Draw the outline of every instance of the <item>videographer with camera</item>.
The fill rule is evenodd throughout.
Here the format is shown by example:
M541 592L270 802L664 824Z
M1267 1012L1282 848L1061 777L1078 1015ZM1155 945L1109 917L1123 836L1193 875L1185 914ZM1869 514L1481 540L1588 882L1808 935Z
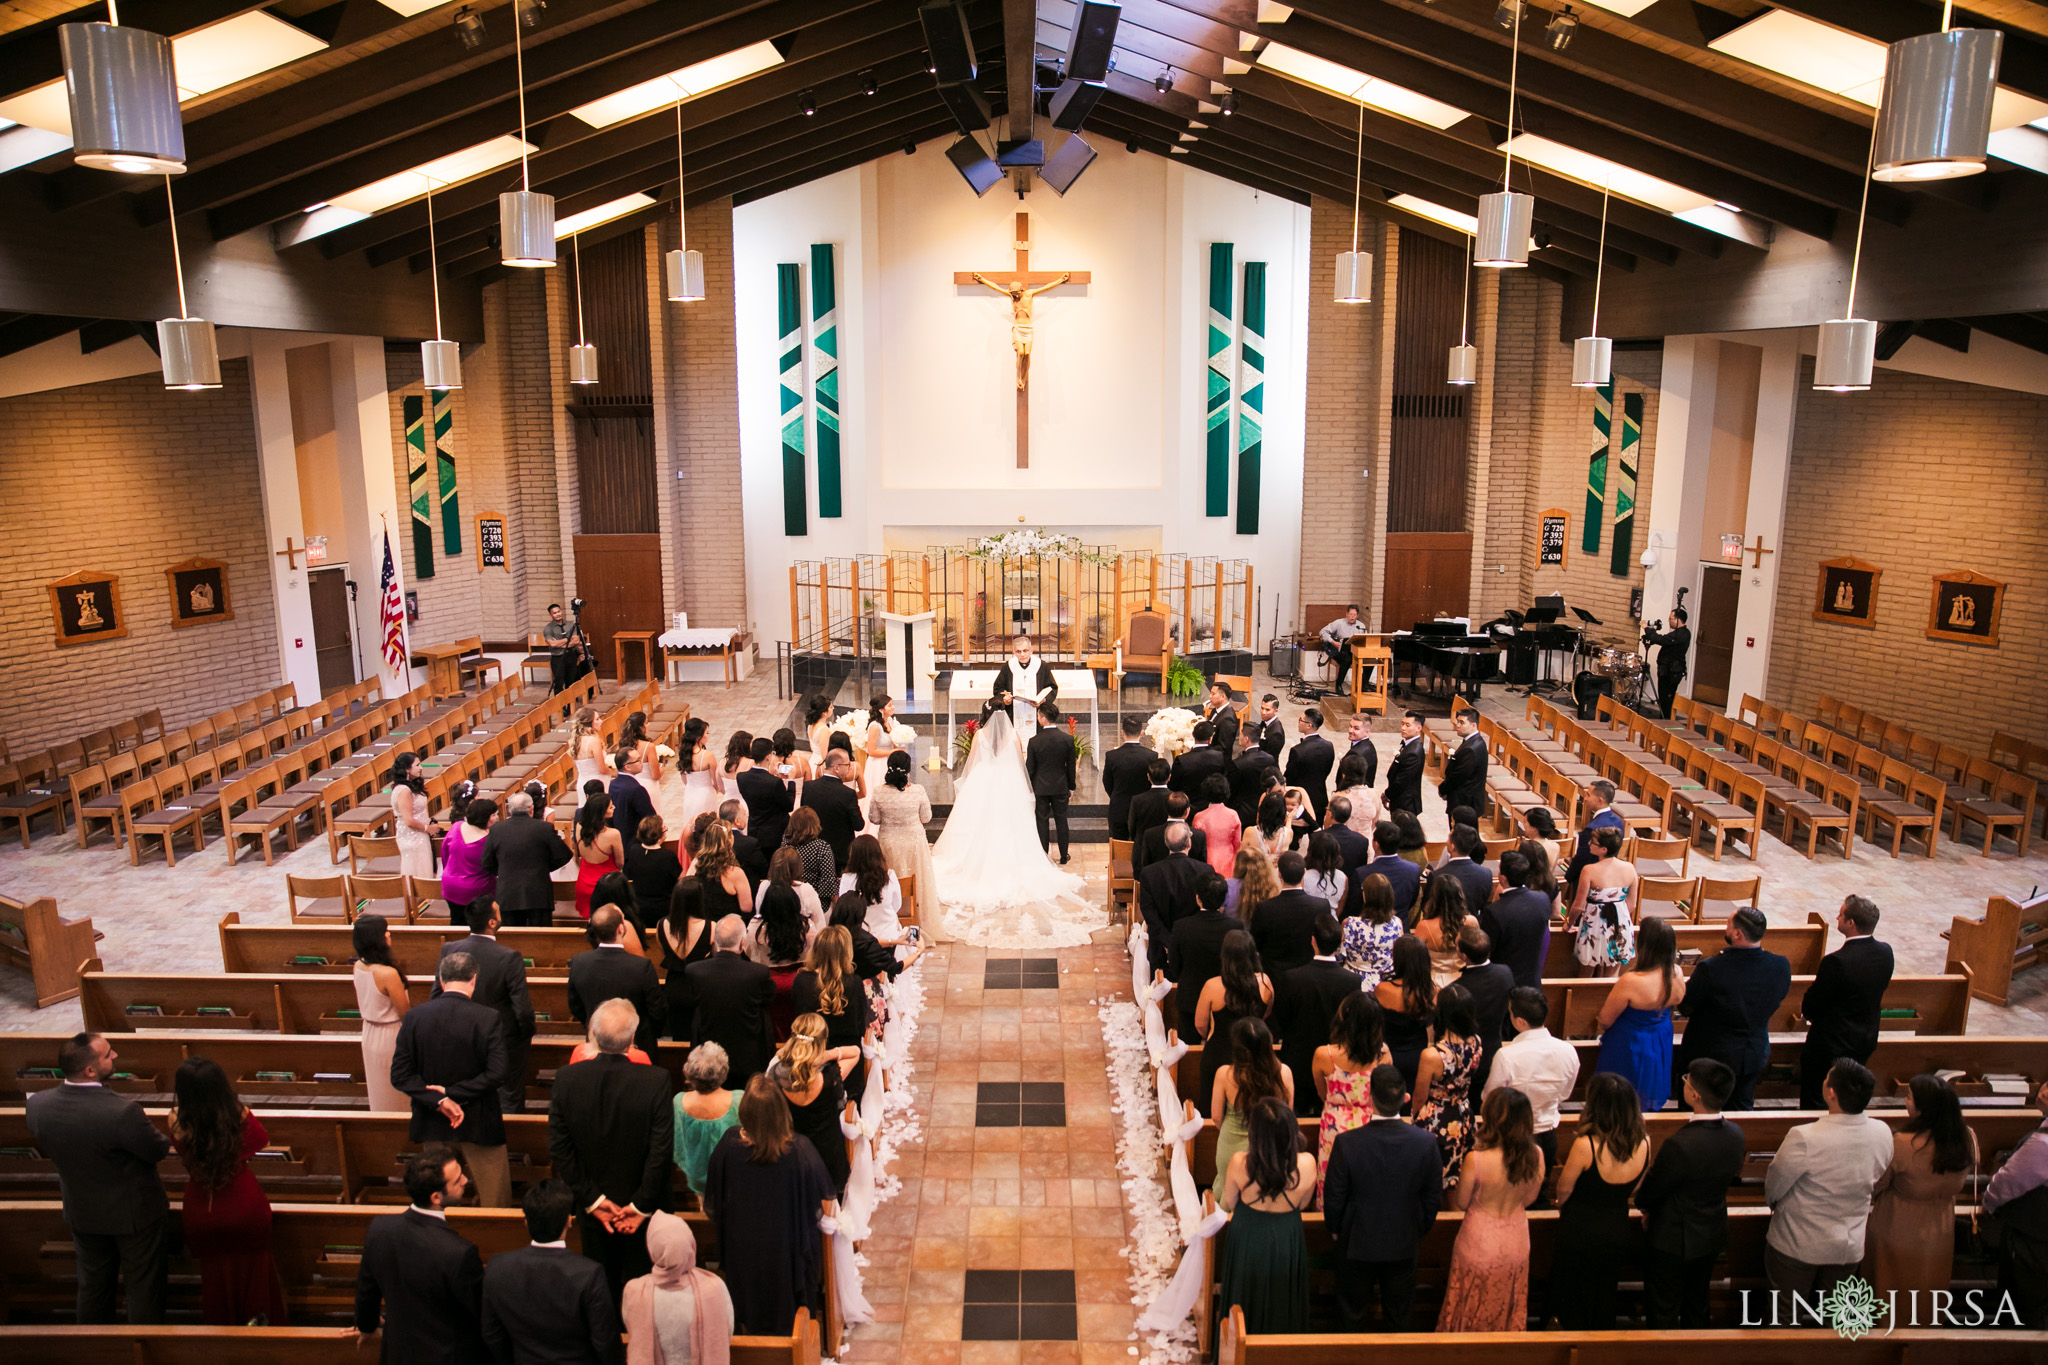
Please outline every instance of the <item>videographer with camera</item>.
M1688 654L1693 640L1687 624L1688 614L1681 605L1670 612L1667 621L1670 628L1668 632L1661 631L1654 621L1645 627L1642 639L1645 649L1656 647L1657 700L1662 717L1669 719L1678 688L1688 671Z
M583 598L571 599L577 617L572 624L560 603L549 604L549 621L542 629L542 636L551 651L551 664L552 693L560 694L592 669L588 645L580 620Z

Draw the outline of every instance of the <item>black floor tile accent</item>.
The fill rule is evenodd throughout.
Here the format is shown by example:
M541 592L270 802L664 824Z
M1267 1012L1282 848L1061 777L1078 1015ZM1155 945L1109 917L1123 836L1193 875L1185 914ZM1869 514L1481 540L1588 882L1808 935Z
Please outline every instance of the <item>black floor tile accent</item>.
M983 1082L977 1086L976 1127L1065 1127L1064 1083Z
M968 1270L966 1276L962 1322L962 1340L1077 1340L1078 1333L1074 1272L1070 1270Z
M1059 969L1057 958L992 958L986 960L984 989L1057 989L1059 984Z

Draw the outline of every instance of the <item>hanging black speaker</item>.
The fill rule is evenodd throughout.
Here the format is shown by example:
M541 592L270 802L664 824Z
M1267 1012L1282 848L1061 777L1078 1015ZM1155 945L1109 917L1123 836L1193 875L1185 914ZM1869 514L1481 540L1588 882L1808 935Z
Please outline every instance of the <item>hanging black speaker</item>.
M1075 8L1064 70L1065 76L1085 81L1104 81L1108 74L1120 17L1120 5L1112 3L1101 3L1096 0L1082 0Z
M1107 87L1099 82L1069 78L1064 81L1051 99L1050 111L1053 127L1064 131L1078 132L1105 92Z
M970 82L977 78L977 62L966 14L962 5L947 0L941 3L925 5L918 10L935 79L942 84Z
M978 141L971 137L964 137L948 148L947 157L978 195L983 195L1003 179L1003 172L987 154Z

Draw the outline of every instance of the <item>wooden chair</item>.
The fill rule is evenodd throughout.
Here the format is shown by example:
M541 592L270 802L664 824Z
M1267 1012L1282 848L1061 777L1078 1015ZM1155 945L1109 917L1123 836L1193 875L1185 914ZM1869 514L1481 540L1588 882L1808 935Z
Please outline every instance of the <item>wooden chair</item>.
M543 636L537 632L529 632L528 645L529 652L519 663L518 676L525 681L537 670L539 677L531 680L545 684L552 684L552 653Z
M484 685L486 674L495 673L502 682L504 676L502 663L484 652L481 636L474 636L457 642L463 653L457 660L458 676L465 682L474 680L480 687Z
M1739 836L1745 855L1753 861L1757 855L1756 845L1766 803L1765 791L1761 780L1717 763L1710 775L1709 790L1713 795L1708 799L1696 801L1690 806L1695 825L1692 839L1711 833L1713 837L1712 858L1717 862L1732 836Z
M1689 875L1690 841L1684 838L1664 839L1633 837L1624 848L1621 858L1635 865L1640 876L1683 879Z
M78 844L81 849L88 847L95 822L105 822L113 845L118 846L124 839L119 791L108 778L105 762L95 762L73 773L69 779L69 788L76 826Z
M1133 610L1127 618L1125 629L1119 641L1123 662L1123 680L1127 682L1134 677L1152 677L1152 685L1163 693L1173 654L1168 614L1156 605L1149 604Z
M397 838L350 835L348 842L348 858L351 877L362 875L385 876L398 874L400 852Z
M182 768L167 778L135 782L122 791L122 820L129 833L131 866L139 865L144 841L151 838L159 839L168 867L175 867L175 841L182 832L191 838L195 852L204 851L203 811L180 807L178 799L183 793Z
M320 923L326 921L338 921L343 924L351 923L354 917L352 903L348 898L345 878L339 875L310 877L287 874L288 909L293 923Z
M153 708L135 717L135 722L138 728L140 737L144 740L165 738L166 729L161 709Z
M1700 878L1696 919L1724 919L1738 906L1757 906L1761 888L1762 877L1760 873L1752 873L1746 876L1728 877L1704 875ZM1715 914L1711 909L1717 906L1730 907Z
M457 923L451 908L445 899L439 877L407 877L411 923ZM900 878L907 904L911 895L910 878Z
M221 795L222 822L229 866L237 861L242 838L254 838L262 853L266 868L273 864L273 835L285 831L289 845L289 826L293 819L292 811L265 809L260 792L268 770L260 769L245 774L229 783Z
M1981 777L1989 783L1984 798L1965 801L1953 807L1952 839L1962 843L1965 822L1975 822L1983 827L1982 853L1989 858L1998 831L2009 829L2012 833L2017 855L2023 858L2027 854L2037 788L2036 782L2028 776L1979 760L1971 759L1970 778L1973 784Z
M1642 877L1638 882L1639 916L1646 918L1654 914L1661 918L1688 921L1697 919L1699 879L1693 878ZM1669 915L1651 907L1670 907Z
M1109 902L1108 908L1113 923L1129 923L1134 913L1137 882L1133 868L1134 841L1111 838L1109 845L1108 884Z
M1926 841L1925 856L1934 857L1936 834L1942 822L1944 784L1929 774L1919 772L1899 759L1886 757L1881 763L1881 795L1864 797L1860 805L1864 822L1863 837L1868 841L1881 844L1880 825L1891 826L1890 854L1895 859L1899 857L1904 839L1911 830L1924 831Z
M356 875L352 873L346 878L347 914L350 923L365 913L382 914L393 923L411 923L412 901L406 877L396 875Z
M1823 836L1830 832L1840 833L1844 859L1852 857L1857 808L1858 787L1852 774L1843 773L1820 760L1809 758L1802 769L1802 783L1806 790L1805 799L1786 802L1785 842L1798 847L1797 830L1802 825L1808 830L1804 853L1809 859L1815 856Z

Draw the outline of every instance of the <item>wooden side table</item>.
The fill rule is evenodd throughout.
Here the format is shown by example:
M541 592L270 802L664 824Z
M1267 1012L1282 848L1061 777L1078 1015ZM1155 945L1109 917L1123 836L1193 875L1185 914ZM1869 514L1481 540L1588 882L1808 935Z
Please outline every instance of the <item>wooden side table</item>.
M457 697L463 695L460 664L463 648L460 644L415 646L414 653L426 659L428 664L428 684L432 698L437 701L447 697Z
M613 634L615 650L615 678L622 683L626 680L624 661L627 644L634 644L640 649L645 676L650 680L657 679L652 665L658 654L656 643L659 632L649 631L618 631Z

